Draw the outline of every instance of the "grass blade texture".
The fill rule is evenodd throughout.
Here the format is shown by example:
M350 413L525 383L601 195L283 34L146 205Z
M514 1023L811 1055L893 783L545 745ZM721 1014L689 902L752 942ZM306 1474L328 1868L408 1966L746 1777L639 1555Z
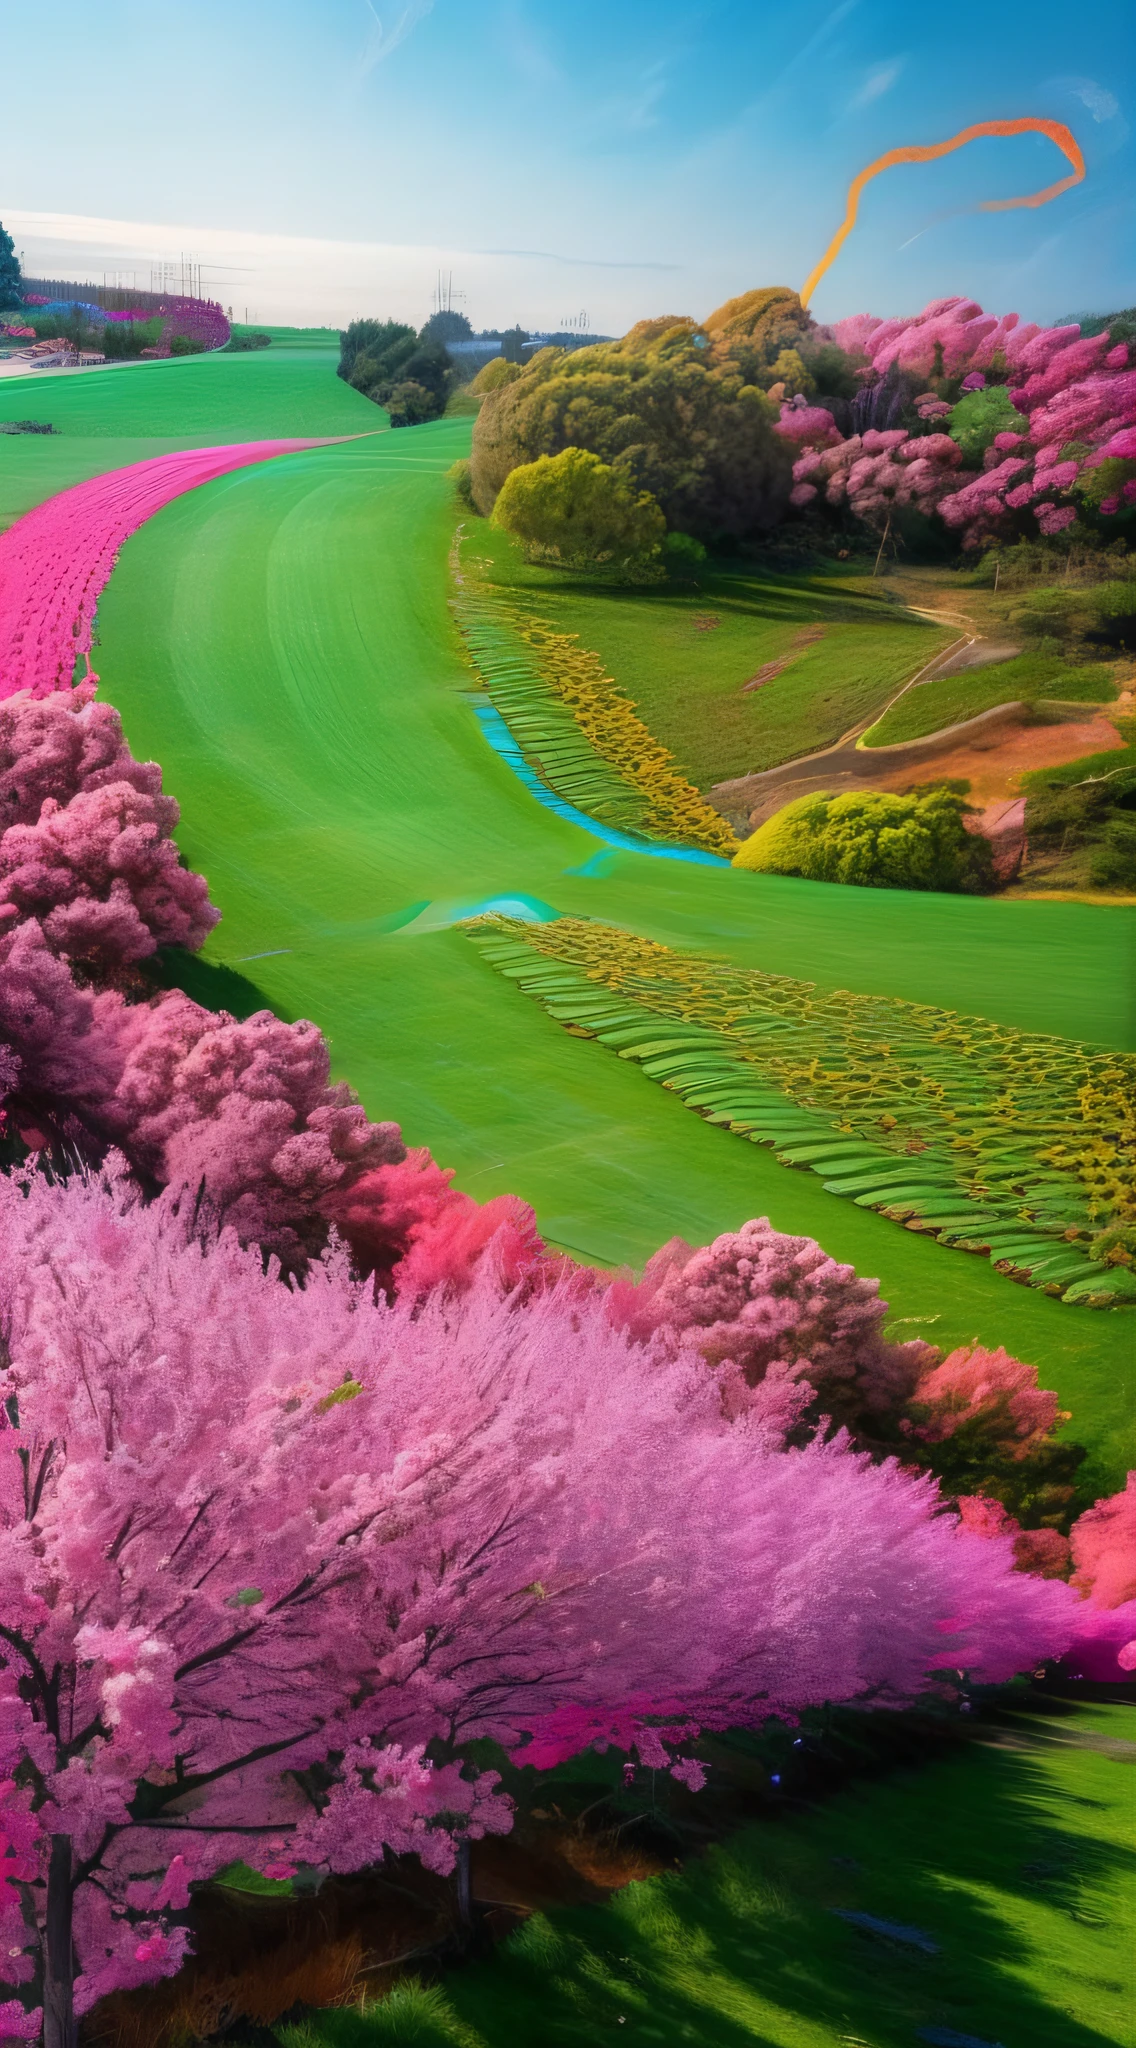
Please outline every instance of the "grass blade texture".
M540 927L494 917L466 927L486 959L576 1035L588 1035L678 1095L699 1114L774 1150L781 1163L818 1173L828 1190L954 1247L988 1256L999 1271L1065 1299L1103 1307L1136 1298L1136 1272L1094 1257L1094 1240L1111 1226L1136 1221L1136 1059L901 1000L852 994L673 950L607 924L566 917Z
M580 647L577 640L470 589L466 582L452 608L471 660L490 698L524 755L556 794L604 824L649 836L672 839L730 859L738 844L729 825L681 774L666 749L654 739L595 655Z

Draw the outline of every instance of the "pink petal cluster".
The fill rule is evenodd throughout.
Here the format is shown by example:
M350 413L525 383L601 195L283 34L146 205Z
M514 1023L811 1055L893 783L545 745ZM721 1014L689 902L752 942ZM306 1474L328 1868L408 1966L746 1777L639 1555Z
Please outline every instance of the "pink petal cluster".
M831 413L826 408L808 405L803 402L793 401L781 405L779 421L775 423L774 430L784 438L802 447L826 447L838 443L842 437Z
M347 1184L405 1156L397 1125L371 1123L345 1083L331 1085L327 1044L313 1023L286 1024L265 1010L244 1021L206 1010L176 989L144 1002L129 1003L115 989L80 989L50 948L38 923L29 919L0 941L0 1034L20 1060L20 1097L32 1115L72 1119L100 1145L119 1144L146 1181L205 1201L206 1211L253 1239L295 1260L327 1236L320 1203Z
M205 879L181 866L171 835L180 813L173 798L138 790L129 780L79 792L64 805L52 796L44 798L37 823L12 825L0 835L0 926L24 918L36 917L52 950L79 960L107 965L139 961L154 952L159 944L178 944L196 951L220 917L209 901Z
M855 515L877 525L892 510L906 506L928 513L939 509L950 494L963 488L968 474L960 470L962 452L949 435L936 433L910 438L903 429L882 430L870 429L827 448L806 450L794 464L791 504L801 509L822 494L830 507L846 504Z
M158 356L169 357L170 343L175 336L184 336L200 343L205 350L213 350L224 346L230 338L231 328L220 303L183 296L164 297L158 310L163 318L161 335L154 352ZM132 319L153 317L145 312L132 311L125 316Z
M724 1398L731 1408L749 1407L744 1387L785 1401L789 1385L804 1395L785 1409L790 1419L817 1394L827 1414L848 1425L894 1412L908 1399L936 1352L920 1341L894 1345L882 1335L888 1306L878 1298L878 1281L858 1277L852 1268L834 1261L813 1240L779 1233L762 1217L698 1250L674 1238L649 1260L639 1284L617 1279L606 1293L609 1317L641 1342L657 1336L677 1354L696 1355L719 1373Z
M0 538L0 699L26 689L38 697L71 685L78 657L89 655L95 607L122 544L148 517L178 495L216 477L282 453L325 444L325 440L272 440L181 451L156 457L75 485L19 518Z
M977 1420L997 1417L1004 1454L1020 1462L1050 1437L1059 1423L1069 1418L1061 1413L1056 1395L1037 1386L1037 1369L1011 1357L1002 1347L992 1351L977 1345L958 1348L920 1378L914 1395L919 1405L919 1421L903 1424L911 1440L930 1444L943 1441Z
M571 1281L505 1295L492 1279L392 1305L350 1276L341 1253L314 1261L301 1288L226 1233L203 1248L168 1197L143 1207L116 1172L105 1182L0 1179L0 1288L10 1362L0 1423L0 1581L5 1589L4 1755L43 1789L31 1834L23 1794L3 1809L14 1865L37 1861L32 1893L42 1927L47 1836L70 1838L77 1883L78 2005L178 1968L187 1937L169 1922L195 1883L237 1856L278 1873L303 1860L349 1869L407 1850L446 1870L462 1838L509 1825L508 1804L464 1747L484 1737L516 1750L576 1712L574 1741L630 1739L642 1761L672 1764L668 1745L705 1725L742 1724L827 1699L904 1700L945 1666L997 1679L1068 1647L1080 1602L1070 1588L1015 1572L1009 1544L978 1538L939 1513L934 1483L853 1453L842 1437L785 1453L723 1413L714 1376L682 1347L636 1342ZM0 1974L22 1983L38 1933L23 1926ZM295 1775L310 1769L317 1804L300 1794Z
M900 484L891 471L904 458L860 445L857 437L839 447L818 437L815 446L830 449L824 465L803 455L795 467L792 503L802 509L823 492L829 504L847 503L853 512L875 523L888 505L914 504L922 511L937 510L970 548L1012 530L1028 512L1043 535L1054 536L1073 524L1078 509L1068 496L1088 470L1113 454L1132 458L1136 412L1136 371L1125 343L1113 344L1108 333L1083 338L1077 325L1044 330L1011 314L996 319L971 300L958 297L934 301L917 316L882 321L862 314L835 324L832 337L849 353L868 355L867 378L899 373L922 379L958 380L954 388L972 392L1004 381L1014 407L1028 419L1028 435L999 434L981 475L952 473L952 464L928 451L931 471L921 473L915 489ZM916 411L928 422L945 417L950 405L931 392L915 398ZM1136 501L1136 479L1128 479L1101 507L1107 516ZM870 452L878 458L872 468L863 465Z
M1070 1556L1070 1540L1052 1528L1025 1530L1000 1502L983 1496L961 1497L958 1503L962 1527L984 1537L1007 1537L1012 1541L1015 1568L1045 1578L1060 1578L1067 1575Z
M333 1223L367 1267L415 1294L468 1277L491 1243L502 1285L557 1262L547 1259L528 1206L508 1195L482 1206L457 1190L424 1150L407 1160L395 1126L371 1124L346 1087L330 1087L327 1046L312 1024L286 1025L265 1012L243 1023L208 1012L176 991L139 1003L104 986L76 987L64 958L111 976L167 943L196 948L217 919L203 879L180 866L170 835L177 820L177 803L162 794L160 768L132 760L115 710L96 702L93 680L40 698L24 690L0 703L0 1032L19 1060L3 1055L0 1093L20 1089L12 1113L31 1144L62 1136L95 1159L108 1142L120 1145L148 1184L181 1187L243 1233L295 1261L323 1244Z
M1124 1490L1095 1504L1075 1525L1072 1537L1072 1551L1075 1568L1073 1583L1100 1608L1114 1609L1136 1600L1136 1472L1130 1472Z

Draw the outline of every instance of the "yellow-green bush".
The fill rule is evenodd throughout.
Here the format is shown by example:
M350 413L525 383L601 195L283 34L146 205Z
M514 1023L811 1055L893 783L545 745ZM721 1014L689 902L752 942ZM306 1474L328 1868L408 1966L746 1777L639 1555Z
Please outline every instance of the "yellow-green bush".
M651 493L636 490L626 471L617 470L586 450L570 446L555 456L543 455L510 471L496 500L492 521L520 542L527 559L565 567L587 568L604 565L640 573L651 565L661 577L657 561L666 530L663 514Z
M995 887L991 848L985 837L966 831L964 798L943 786L907 796L887 792L811 793L786 805L747 839L733 860L736 867L850 885L984 894Z

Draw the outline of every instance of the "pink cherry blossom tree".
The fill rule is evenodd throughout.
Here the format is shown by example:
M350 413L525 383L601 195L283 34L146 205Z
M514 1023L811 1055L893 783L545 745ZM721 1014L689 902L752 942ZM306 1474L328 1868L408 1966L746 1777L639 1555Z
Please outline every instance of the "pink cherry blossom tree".
M1136 366L1129 346L1104 334L1082 337L1077 325L1043 330L1012 315L988 316L973 300L950 298L933 302L916 316L885 321L859 314L836 324L831 337L848 353L868 363L858 374L868 380L932 381L940 387L914 397L915 412L930 427L946 419L951 394L1003 384L1022 421L1022 431L1002 431L986 451L982 473L962 472L945 452L928 444L949 439L946 434L917 435L907 449L896 427L891 447L859 435L837 444L829 431L831 416L817 406L815 428L806 436L784 407L780 429L800 446L791 503L799 510L814 504L842 505L874 525L904 505L939 513L968 549L1016 532L1062 533L1077 520L1079 505L1091 505L1108 520L1136 503L1136 396ZM913 467L908 479L896 472Z
M185 1952L188 1889L239 1855L272 1876L304 1863L346 1870L406 1851L445 1871L469 1837L511 1824L496 1778L469 1762L467 1744L484 1736L524 1753L608 1738L666 1758L700 1726L742 1724L827 1699L900 1702L953 1666L996 1680L1068 1646L1080 1602L1070 1588L1014 1572L1009 1541L974 1536L937 1512L934 1484L856 1455L839 1438L787 1454L727 1417L703 1362L614 1328L603 1301L566 1284L505 1294L491 1281L390 1306L330 1252L294 1287L228 1232L203 1247L169 1199L141 1207L115 1169L104 1183L0 1180L0 1266L7 1351L0 1422L0 1747L4 1977L14 1990L16 2038L42 1997L47 2048L73 2048L75 2017L108 1991L174 1972Z

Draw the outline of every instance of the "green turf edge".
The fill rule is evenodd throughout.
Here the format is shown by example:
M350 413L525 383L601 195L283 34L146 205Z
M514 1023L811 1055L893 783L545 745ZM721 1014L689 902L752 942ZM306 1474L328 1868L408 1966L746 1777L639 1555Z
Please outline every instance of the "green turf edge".
M678 1871L630 1884L607 1903L538 1913L487 1960L451 1973L429 1991L407 1986L366 2014L324 2012L279 2031L284 2048L376 2048L382 2043L451 2048L594 2048L604 2042L659 2043L665 2048L917 2048L921 2029L940 2029L1004 2048L1130 2048L1133 1972L1130 1931L1136 1907L1131 1831L1131 1765L1121 1759L1136 1737L1136 1709L1101 1703L1059 1720L1026 1717L993 1737L1022 1747L973 1744L954 1757L845 1790L816 1809L749 1826ZM937 1952L865 1931L839 1916L850 1911L928 1936Z

